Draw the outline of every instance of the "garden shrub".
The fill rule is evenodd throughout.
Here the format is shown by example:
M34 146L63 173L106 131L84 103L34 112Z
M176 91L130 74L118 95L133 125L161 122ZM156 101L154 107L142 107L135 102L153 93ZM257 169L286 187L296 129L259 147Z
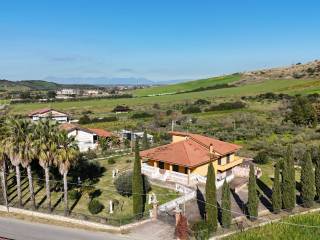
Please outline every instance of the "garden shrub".
M202 221L196 222L192 227L193 232L194 230L194 236L196 240L206 240L210 237L208 224L203 220Z
M267 152L265 151L260 151L254 158L254 162L260 164L267 164L269 161L269 157Z
M114 112L127 112L132 111L128 106L124 105L118 105L111 111Z
M137 112L139 113L134 113L131 117L132 119L147 118L151 117L154 115L147 112Z
M200 107L192 105L190 106L189 106L186 108L182 110L182 114L186 114L197 113L201 113L201 111Z
M90 160L97 158L97 156L96 152L90 149L85 153L83 154L85 158L89 159Z
M118 193L123 196L127 196L128 197L132 195L132 176L133 172L131 171L127 171L118 176L114 182L114 184ZM146 193L150 191L151 189L151 187L147 177L144 174L143 176L144 192Z
M68 192L68 197L69 195L70 200L76 200L80 198L81 196L81 195L80 191L76 189L73 189Z
M108 164L115 164L115 159L113 158L109 158L108 160Z
M88 205L88 209L91 214L97 214L101 212L103 210L104 206L104 205L100 203L101 202L96 199L93 199L93 201L92 199Z

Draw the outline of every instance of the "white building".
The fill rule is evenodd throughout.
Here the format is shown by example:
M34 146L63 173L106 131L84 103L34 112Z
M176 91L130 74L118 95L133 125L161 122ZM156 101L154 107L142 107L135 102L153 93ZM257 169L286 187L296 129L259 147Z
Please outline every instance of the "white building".
M60 125L60 128L68 133L68 136L73 136L77 142L80 152L85 152L89 150L89 149L93 150L97 148L98 144L98 137L102 137L106 138L111 137L111 133L105 130L101 129L95 129L85 128L78 125L67 123L63 123L65 124Z
M55 93L58 95L78 95L80 94L80 90L78 89L63 89L59 90Z
M144 134L144 132L135 132L127 130L121 130L120 134L122 139L134 140L138 137L138 138L142 139ZM153 135L149 134L147 134L147 137L151 144L152 142L153 144ZM133 136L133 139L132 138Z
M59 122L60 123L65 123L69 121L69 115L63 112L58 111L50 108L45 108L43 109L35 110L28 115L33 121L37 121L41 119L51 119Z

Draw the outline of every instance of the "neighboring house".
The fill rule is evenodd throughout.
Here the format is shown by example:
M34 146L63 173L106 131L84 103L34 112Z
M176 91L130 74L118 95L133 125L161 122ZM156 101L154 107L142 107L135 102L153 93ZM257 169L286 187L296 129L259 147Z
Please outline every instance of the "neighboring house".
M96 149L98 145L98 141L99 137L102 138L108 138L112 136L112 133L102 129L98 129L94 128L94 129L89 128L85 128L75 124L65 123L60 125L60 128L64 130L68 133L68 136L72 136L75 137L76 142L77 141L80 152L85 152L91 149L91 150Z
M135 132L127 130L121 130L120 134L122 139L126 139L132 141L130 140L135 140L137 137L141 139L143 138L144 132ZM153 143L153 135L149 134L147 134L147 137L150 143Z
M59 111L49 108L45 108L43 109L35 110L28 115L33 121L37 121L41 119L51 119L56 121L60 123L65 123L69 121L69 115L63 112Z
M80 90L78 89L63 89L56 91L56 94L59 95L78 95L80 94Z
M166 180L188 184L199 182L205 183L209 163L212 162L216 173L217 185L220 188L225 178L229 181L235 176L235 167L243 163L243 159L235 154L241 148L240 146L204 136L196 134L180 132L169 132L172 136L172 143L140 152L143 164L142 165L142 172L152 178L157 178L166 182Z

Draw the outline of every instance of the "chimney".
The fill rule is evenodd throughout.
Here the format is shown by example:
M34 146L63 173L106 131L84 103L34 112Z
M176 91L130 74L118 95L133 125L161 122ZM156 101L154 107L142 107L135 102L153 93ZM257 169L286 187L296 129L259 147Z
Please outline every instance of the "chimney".
M210 154L214 154L214 152L213 147L212 142L209 147L209 152Z

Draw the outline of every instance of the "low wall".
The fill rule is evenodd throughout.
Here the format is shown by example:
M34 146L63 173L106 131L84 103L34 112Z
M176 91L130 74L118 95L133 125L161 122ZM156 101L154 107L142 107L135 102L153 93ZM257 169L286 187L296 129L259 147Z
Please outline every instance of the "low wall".
M105 224L99 223L90 222L88 221L71 218L57 215L54 215L27 210L11 207L8 208L8 212L6 207L2 205L0 205L0 211L5 212L21 214L40 218L47 219L74 224L80 225L97 229L104 230L119 232L123 231L124 230L128 230L135 227L146 223L152 221L152 219L147 219L139 222L128 224L118 227L113 226Z

